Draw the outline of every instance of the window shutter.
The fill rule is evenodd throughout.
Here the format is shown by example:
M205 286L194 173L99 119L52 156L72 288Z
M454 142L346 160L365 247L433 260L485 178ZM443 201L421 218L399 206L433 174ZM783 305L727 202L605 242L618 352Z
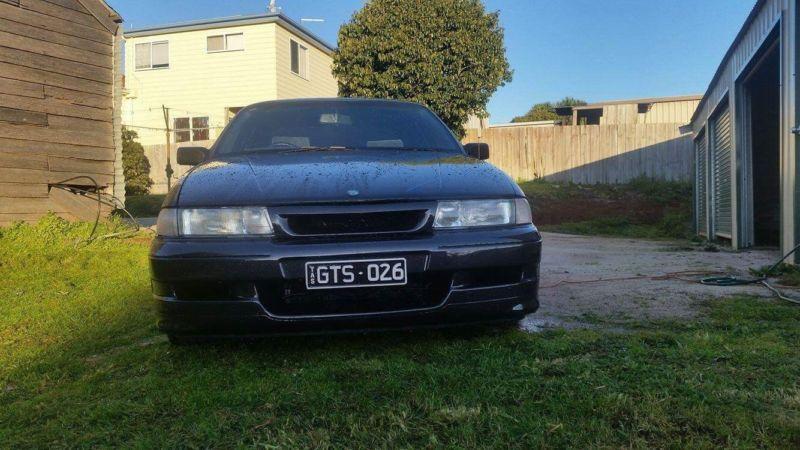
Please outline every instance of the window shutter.
M135 64L137 69L151 68L151 51L149 42L144 44L137 44L135 48Z
M169 50L167 42L161 42L157 43L152 43L152 65L154 68L165 67L169 67Z

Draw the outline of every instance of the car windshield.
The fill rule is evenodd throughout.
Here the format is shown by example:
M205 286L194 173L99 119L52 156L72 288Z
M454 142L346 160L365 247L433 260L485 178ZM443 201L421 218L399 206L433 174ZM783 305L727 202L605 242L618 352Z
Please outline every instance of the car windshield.
M439 151L462 154L461 147L450 131L435 115L425 108L415 104L360 101L315 101L309 102L261 104L242 110L220 137L215 147L215 153L221 155L263 152L278 152L357 149Z

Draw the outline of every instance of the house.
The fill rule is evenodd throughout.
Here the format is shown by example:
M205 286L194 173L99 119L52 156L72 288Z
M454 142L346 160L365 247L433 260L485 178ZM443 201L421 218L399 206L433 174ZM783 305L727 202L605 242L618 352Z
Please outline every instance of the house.
M126 31L125 94L123 109L123 124L139 133L139 142L146 146L166 143L167 135L173 144L213 141L232 117L243 107L256 102L279 99L311 97L335 97L339 89L331 71L333 47L291 19L273 8L272 12L258 15L230 17L143 28Z
M721 62L691 122L694 139L695 179L695 223L697 232L711 240L728 244L734 248L747 248L755 246L780 247L785 254L798 243L799 231L796 171L799 163L797 151L797 63L798 2L794 0L758 0Z
M565 107L556 108L557 114L561 116L572 116L572 123L578 125L648 124L665 123L688 124L702 96L698 95L648 98L610 101L595 103L583 106Z
M102 0L1 0L0 5L0 226L17 221L34 221L50 210L68 219L95 220L97 212L96 191L124 198L124 181L121 164L120 94L121 90L120 16Z

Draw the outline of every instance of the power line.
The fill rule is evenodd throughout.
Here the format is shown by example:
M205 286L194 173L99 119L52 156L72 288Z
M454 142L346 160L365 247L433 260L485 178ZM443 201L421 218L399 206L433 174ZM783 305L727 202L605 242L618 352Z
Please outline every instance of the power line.
M159 127L153 127L136 125L126 124L122 124L124 127L131 128L143 129L157 131L167 131L167 128ZM207 127L179 129L176 130L178 131L188 131L202 129L222 129L226 126L209 126ZM169 131L176 131L174 128L170 128Z

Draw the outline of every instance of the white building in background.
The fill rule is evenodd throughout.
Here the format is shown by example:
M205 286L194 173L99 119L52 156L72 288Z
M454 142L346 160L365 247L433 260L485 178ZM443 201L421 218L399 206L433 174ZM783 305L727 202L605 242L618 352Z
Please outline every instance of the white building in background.
M331 72L333 47L282 13L275 11L264 14L204 20L125 31L125 95L122 112L123 124L136 131L143 145L166 144L166 124L170 127L169 139L174 143L214 140L230 119L243 107L256 102L280 99L337 96L338 86ZM169 108L166 121L162 106Z

